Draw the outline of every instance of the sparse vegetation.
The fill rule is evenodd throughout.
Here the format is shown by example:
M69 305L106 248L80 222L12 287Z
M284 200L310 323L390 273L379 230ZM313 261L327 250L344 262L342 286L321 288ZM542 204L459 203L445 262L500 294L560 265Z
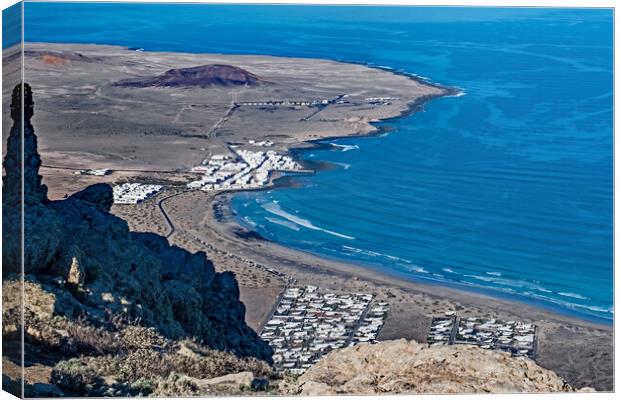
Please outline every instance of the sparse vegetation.
M41 385L29 385L27 375L27 392L32 396L60 393L77 396L173 396L205 395L209 385L199 384L203 380L241 372L250 372L257 377L270 377L271 369L267 363L251 357L240 357L231 353L212 349L204 345L196 338L178 339L168 339L152 327L142 326L140 320L132 320L121 314L105 313L99 321L80 316L73 318L53 314L53 308L59 299L38 282L26 281L24 288L27 296L24 317L26 343L32 348L45 349L46 362L52 366L48 382ZM3 287L3 298L6 310L3 314L3 340L19 342L21 319L19 313L20 305L15 291L20 289L19 280L5 280ZM213 388L227 394L241 392L241 387L232 388ZM36 364L38 357L30 351L29 362ZM7 385L13 381L7 379Z

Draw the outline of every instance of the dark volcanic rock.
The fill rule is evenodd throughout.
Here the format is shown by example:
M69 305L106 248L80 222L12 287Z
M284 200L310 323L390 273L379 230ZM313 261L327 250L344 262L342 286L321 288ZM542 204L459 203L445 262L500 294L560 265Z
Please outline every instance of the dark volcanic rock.
M47 217L42 205L47 202L47 187L41 183L42 177L38 174L41 162L37 149L37 139L30 121L33 114L33 103L31 90L28 84L15 86L12 94L11 111L11 117L14 122L7 140L7 150L3 165L5 172L3 179L3 247L2 251L3 269L3 275L13 272L21 272L21 258L22 253L21 244L19 239L22 235L22 221L26 232L33 240L24 244L24 257L29 265L42 265L50 262L55 255L55 250L58 244L58 237L54 235L55 222L52 216ZM22 201L25 209L22 215ZM23 120L23 142L21 133L22 129ZM43 236L40 231L46 231ZM22 88L24 93L22 97Z
M32 94L28 85L24 85L26 110L24 121L24 271L31 280L56 281L59 276L66 286L47 286L57 298L72 297L71 301L56 302L54 314L74 318L79 314L95 323L100 322L107 315L121 315L130 320L139 320L142 324L156 328L160 333L170 338L195 337L213 348L270 361L272 350L244 322L245 306L240 302L237 282L231 273L216 273L212 264L203 252L193 253L169 244L165 238L154 234L130 232L126 222L108 212L113 200L111 187L106 184L96 184L61 201L47 200L47 190L38 173L41 162L37 151L36 138L30 120L32 113ZM3 184L3 252L4 274L20 272L20 202L21 198L20 157L21 85L14 92L12 110L14 125L11 131L4 165L6 173Z
M101 183L99 184L95 184L90 186L85 189L70 196L69 199L75 200L79 200L87 204L94 206L99 209L105 211L110 211L112 205L114 200L112 188L106 184Z
M22 85L17 85L12 92L11 115L14 123L7 141L7 153L3 163L6 175L3 182L3 191L4 201L14 205L20 204L23 195L23 199L26 204L37 204L47 200L47 187L41 184L42 177L38 174L41 164L41 160L37 150L37 139L30 121L32 117L34 104L30 87L27 83L23 85L24 96L22 96ZM22 105L23 107L23 154L22 151L22 138L20 133L22 128ZM21 184L22 178L24 182L23 193Z
M200 87L219 86L239 86L243 85L254 86L260 84L262 80L257 76L241 68L229 65L215 64L206 65L179 69L172 69L159 76L135 79L129 79L118 82L115 86L128 87L167 87L190 86Z

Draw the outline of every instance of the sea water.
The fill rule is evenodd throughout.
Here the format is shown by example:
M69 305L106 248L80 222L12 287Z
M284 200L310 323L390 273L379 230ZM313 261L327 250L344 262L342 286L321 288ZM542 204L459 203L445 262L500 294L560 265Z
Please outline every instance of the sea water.
M613 318L613 75L612 10L558 9L368 7L74 4L26 3L26 41L112 44L142 48L149 51L208 52L326 58L367 64L425 77L433 82L462 89L462 95L433 100L419 113L377 124L381 134L372 137L324 140L321 147L299 153L298 157L331 165L312 176L299 176L292 187L237 194L232 204L239 221L266 238L294 248L350 262L407 279L463 288L531 302L583 318L610 322Z

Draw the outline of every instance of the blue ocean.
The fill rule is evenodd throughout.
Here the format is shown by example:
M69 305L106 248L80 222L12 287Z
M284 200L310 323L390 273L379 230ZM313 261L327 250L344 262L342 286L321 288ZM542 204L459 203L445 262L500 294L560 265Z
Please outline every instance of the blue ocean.
M425 105L422 112L377 124L380 131L375 136L324 141L316 148L297 153L299 158L323 167L314 175L288 178L294 184L263 192L240 193L232 202L239 221L268 239L295 248L418 281L487 293L531 303L585 319L611 323L613 314L613 10L609 9L358 7L322 6L265 6L25 3L25 40L30 41L93 43L139 47L152 51L212 52L324 58L368 64L424 77L432 82L462 89L462 95L437 99Z

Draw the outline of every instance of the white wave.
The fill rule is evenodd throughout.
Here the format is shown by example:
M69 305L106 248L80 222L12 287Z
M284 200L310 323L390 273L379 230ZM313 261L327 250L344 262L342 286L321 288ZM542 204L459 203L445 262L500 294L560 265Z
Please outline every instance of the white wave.
M344 145L333 143L329 143L333 146L341 149L342 153L343 152L354 150L358 150L360 146L356 145Z
M443 268L442 270L449 273L455 273L452 269L448 268Z
M342 245L342 248L347 251L359 254L363 254L367 256L384 258L393 261L409 264L414 264L411 260L406 259L388 254L380 253L375 251L360 249L352 246Z
M243 218L246 223L250 226L255 227L258 225L248 217L247 216Z
M489 286L472 282L463 281L458 283L470 286L485 289L490 289L511 294L518 294L546 302L552 303L568 309L577 310L586 310L580 312L608 319L609 315L600 315L603 314L611 314L613 319L614 309L613 305L606 307L580 304L567 301L529 291L520 291L505 287ZM536 288L536 290L540 290L540 288ZM471 275L464 275L472 277ZM490 281L485 279L481 280Z
M589 300L588 298L576 293L568 292L558 292L558 294L562 296L569 297L577 299L585 300Z
M312 230L321 231L329 234L335 236L350 240L355 240L355 237L350 236L339 233L322 228L313 225L311 221L299 217L291 214L285 211L281 208L279 204L273 202L260 205L267 211L273 214L281 217L295 224Z
M605 313L609 313L614 314L614 308L613 306L607 307L609 308L604 307L594 306L590 306L576 305L578 304L574 305L579 308L584 308L592 311Z
M299 231L299 227L295 224L291 222L277 218L265 217L267 220L275 224L281 225L286 227L295 231Z
M407 269L415 272L428 274L429 272L423 268L418 266L413 266L415 267L408 267Z
M335 165L339 165L339 166L343 167L344 170L348 170L351 166L351 165L346 163L334 162Z
M562 300L530 292L525 292L522 294L541 300L547 301L573 310L578 309L586 310L591 312L600 313L605 313L614 314L614 307L612 306L606 307L587 305L580 304Z
M349 246L343 245L342 247L347 250L349 250L357 253L364 252L361 249Z
M411 74L417 78L422 79L422 80L430 82L430 78L429 78L425 76L415 74Z
M460 91L455 94L447 97L461 97L466 95L466 92L461 90L458 90Z
M517 288L523 288L532 290L536 290L545 289L540 286L534 283L523 280L512 279L495 276L466 275L464 276L468 277L473 278L478 280L495 284Z
M485 272L486 274L494 276L498 276L499 277L503 275L499 272Z

